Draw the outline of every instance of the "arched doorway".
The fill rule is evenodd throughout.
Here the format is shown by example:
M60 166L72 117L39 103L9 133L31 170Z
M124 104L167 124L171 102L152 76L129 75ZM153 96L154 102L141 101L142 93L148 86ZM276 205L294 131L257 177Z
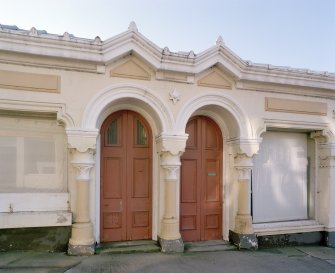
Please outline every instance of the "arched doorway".
M188 122L186 128L186 132L189 136L186 144L186 148L181 160L181 171L180 210L180 229L182 237L184 241L192 241L213 240L222 239L222 164L223 160L222 143L222 134L217 124L210 118L203 116L194 116Z
M107 117L101 128L101 167L100 206L100 233L102 242L133 240L151 239L152 235L152 135L150 127L146 121L142 116L135 112L127 110L123 110L114 113Z

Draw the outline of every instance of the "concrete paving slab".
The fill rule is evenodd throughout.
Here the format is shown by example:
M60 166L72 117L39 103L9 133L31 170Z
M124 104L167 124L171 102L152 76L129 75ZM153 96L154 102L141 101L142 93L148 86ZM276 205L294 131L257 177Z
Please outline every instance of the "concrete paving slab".
M57 272L50 271L50 268L11 268L7 269L0 269L0 273L59 273ZM62 270L61 272L63 272Z
M335 249L321 246L314 246L310 247L306 246L301 246L303 247L297 247L295 248L307 254L320 259L329 260L335 260Z
M6 260L0 268L0 273L10 272L11 273L19 273L26 272L42 273L46 272L53 273L77 273L81 272L94 273L157 273L201 273L205 272L218 273L228 272L241 273L299 273L335 273L335 261L329 253L333 253L332 249L325 248L311 247L308 252L313 253L319 253L318 257L307 254L306 248L303 255L296 255L298 250L291 249L287 248L268 251L237 251L195 252L174 254L154 253L112 254L105 254L83 257L78 257L68 256L62 253L27 253L16 253L18 259L14 259L10 252L7 256L0 252L0 257L7 257Z
M83 272L98 273L105 272L150 273L158 272L163 273L179 273L184 272L201 273L205 272L218 273L226 272L243 273L247 272L250 273L295 273L299 272L308 273L333 273L335 270L335 266L324 261L307 255L298 257L288 257L283 254L264 253L247 251L221 251L219 252L200 252L177 254L150 253L114 255L98 255L89 257L76 267L70 269L65 273L76 273Z
M278 248L278 250L280 253L289 257L293 257L304 256L308 255L306 253L300 250L293 247L284 247L282 248Z
M24 255L24 252L0 252L0 268L9 264L15 261L16 260L20 259L21 256Z
M38 253L28 254L30 255L25 255L15 262L7 265L9 267L21 267L32 268L37 267L44 268L42 267L49 268L67 268L72 267L76 265L82 261L85 257L75 256L69 256L64 253L40 253L36 252Z
M330 264L335 265L335 260L325 260Z

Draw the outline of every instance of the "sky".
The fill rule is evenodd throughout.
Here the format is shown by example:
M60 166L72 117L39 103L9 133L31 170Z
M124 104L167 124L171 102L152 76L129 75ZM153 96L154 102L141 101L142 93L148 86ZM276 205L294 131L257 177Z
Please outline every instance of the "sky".
M197 54L214 45L217 38L221 35L225 44L242 59L260 63L331 72L335 73L335 0L169 0L28 0L0 0L0 24L15 25L22 29L28 30L32 27L55 34L61 34L68 32L78 37L93 39L97 36L105 40L127 30L131 21L135 21L139 31L146 37L161 48L167 47L173 52L193 50Z

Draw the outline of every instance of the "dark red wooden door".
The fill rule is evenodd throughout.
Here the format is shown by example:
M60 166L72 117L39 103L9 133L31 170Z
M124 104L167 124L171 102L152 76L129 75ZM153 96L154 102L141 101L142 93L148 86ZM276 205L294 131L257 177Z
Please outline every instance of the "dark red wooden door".
M105 242L114 241L136 240L147 239L151 239L152 213L152 147L151 149L152 137L150 128L146 121L137 113L130 111L119 111L109 116L102 125L101 132L101 206L100 210L101 222L101 241Z
M189 135L186 146L186 150L182 157L181 174L181 193L180 198L181 202L180 209L180 229L182 237L184 241L194 241L222 239L222 135L220 129L214 121L207 117L199 116L189 119L185 132Z

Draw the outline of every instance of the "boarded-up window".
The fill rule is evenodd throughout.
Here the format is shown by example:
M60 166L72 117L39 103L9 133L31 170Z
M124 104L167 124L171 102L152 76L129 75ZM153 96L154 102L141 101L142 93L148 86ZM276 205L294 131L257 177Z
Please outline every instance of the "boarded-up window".
M0 117L0 192L59 192L66 191L65 172L67 162L66 161L65 131L63 127L57 124L56 120L26 118L18 117Z
M267 132L262 136L263 140L261 144L259 152L254 159L254 165L252 178L253 214L253 223L260 223L280 221L301 220L308 218L308 190L307 171L308 167L307 152L307 134L302 133L282 132Z

